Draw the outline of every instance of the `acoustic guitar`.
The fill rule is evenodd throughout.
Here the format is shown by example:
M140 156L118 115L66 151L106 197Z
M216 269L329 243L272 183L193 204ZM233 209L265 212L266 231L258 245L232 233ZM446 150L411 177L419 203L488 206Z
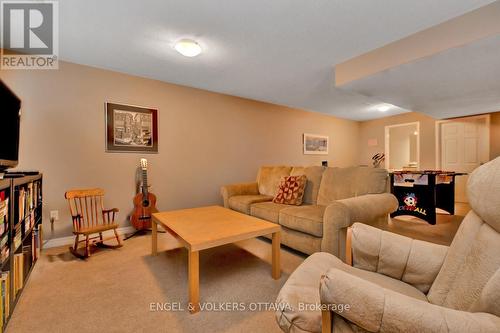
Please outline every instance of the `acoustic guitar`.
M141 192L136 195L133 200L134 206L134 211L131 217L131 223L135 229L139 230L137 231L150 229L152 224L152 213L157 212L156 205L156 196L148 191L147 170L147 163L148 163L146 159L141 159L140 164L142 175L142 181Z

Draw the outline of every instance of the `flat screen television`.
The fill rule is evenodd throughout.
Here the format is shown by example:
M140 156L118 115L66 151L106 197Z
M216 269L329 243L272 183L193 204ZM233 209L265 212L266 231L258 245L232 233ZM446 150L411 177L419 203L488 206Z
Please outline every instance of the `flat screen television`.
M0 131L1 135L0 142L0 173L4 172L7 168L11 168L17 166L18 162L19 138L20 132L20 115L21 101L5 84L1 79L0 81Z

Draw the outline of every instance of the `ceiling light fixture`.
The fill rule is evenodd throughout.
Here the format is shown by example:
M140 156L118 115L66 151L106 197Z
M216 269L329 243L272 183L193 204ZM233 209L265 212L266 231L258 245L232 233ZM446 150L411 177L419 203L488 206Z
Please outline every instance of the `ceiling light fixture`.
M174 47L176 51L183 55L183 56L190 57L195 57L199 55L202 51L201 47L196 41L189 39L183 39L176 42Z
M389 110L392 107L386 104L383 105L381 105L376 109L381 112L385 112Z

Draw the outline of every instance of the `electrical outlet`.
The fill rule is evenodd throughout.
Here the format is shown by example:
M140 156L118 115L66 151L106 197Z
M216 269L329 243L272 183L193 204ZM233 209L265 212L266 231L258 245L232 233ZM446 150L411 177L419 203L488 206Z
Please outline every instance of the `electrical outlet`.
M51 211L50 212L50 219L55 221L59 220L59 211L57 210L53 210Z

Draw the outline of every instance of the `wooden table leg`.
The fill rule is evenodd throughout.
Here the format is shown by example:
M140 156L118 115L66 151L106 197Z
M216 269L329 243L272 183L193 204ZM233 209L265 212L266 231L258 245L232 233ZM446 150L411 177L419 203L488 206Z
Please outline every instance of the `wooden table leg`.
M322 333L331 333L332 331L332 320L331 311L327 309L323 310L322 311Z
M152 231L152 250L151 254L152 256L156 256L157 254L157 223L156 223L153 218L151 227Z
M272 234L272 275L273 279L279 279L281 275L280 260L280 232L276 232Z
M199 303L199 251L189 251L188 267L189 285L189 309L191 313L199 312L200 308Z

